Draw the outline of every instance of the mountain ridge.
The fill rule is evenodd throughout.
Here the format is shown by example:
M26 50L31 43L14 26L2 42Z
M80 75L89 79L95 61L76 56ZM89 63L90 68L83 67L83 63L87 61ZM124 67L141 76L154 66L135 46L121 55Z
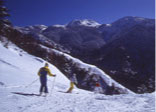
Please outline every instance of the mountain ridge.
M68 27L68 24L64 26L49 26L43 30L41 29L36 32L30 29L25 29L29 32L24 33L20 28L15 30L22 32L20 33L28 35L37 40L43 43L46 41L49 45L51 44L57 46L60 50L60 48L65 51L72 56L78 58L87 63L96 65L100 68L105 71L112 77L122 83L120 79L123 75L127 81L122 84L136 92L141 93L146 92L150 92L154 91L154 68L153 70L154 54L154 26L155 26L154 19L150 19L137 17L125 17L109 24L102 24L97 27L89 27L85 25L79 25L71 27ZM127 83L132 80L131 76L137 77L139 79L147 73L149 77L143 79L153 80L149 83L144 84L144 81L143 81L134 86L136 87L131 87L131 83ZM147 59L150 59L149 63L146 62ZM148 68L142 69L144 68L140 66L145 66ZM135 79L133 83L138 83ZM137 73L137 76L132 74ZM147 51L147 55L145 55L146 53Z

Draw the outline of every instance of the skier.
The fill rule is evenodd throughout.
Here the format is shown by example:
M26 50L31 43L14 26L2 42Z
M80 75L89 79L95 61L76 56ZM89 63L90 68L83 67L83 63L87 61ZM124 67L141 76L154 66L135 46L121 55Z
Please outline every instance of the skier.
M47 63L45 63L45 66L41 68L40 69L38 73L38 74L40 77L40 84L41 82L40 92L39 90L41 96L44 91L45 95L45 97L48 93L47 82L47 73L50 77L51 76L55 77L57 75L53 75L48 67L49 67L49 64Z
M97 81L96 80L94 91L94 93L103 93L103 91L99 82Z
M70 76L70 87L67 91L66 93L71 93L74 88L74 84L77 84L76 74L74 74Z

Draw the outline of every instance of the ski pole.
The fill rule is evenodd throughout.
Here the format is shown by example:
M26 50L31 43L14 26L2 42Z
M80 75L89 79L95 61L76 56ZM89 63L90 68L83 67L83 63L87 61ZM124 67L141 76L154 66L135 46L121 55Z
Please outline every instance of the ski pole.
M38 81L38 77L37 79L30 83L29 85L25 86L25 88L29 87L30 86L37 81Z
M51 91L50 96L52 94L54 87L54 85L56 77L54 77L54 79L52 83Z

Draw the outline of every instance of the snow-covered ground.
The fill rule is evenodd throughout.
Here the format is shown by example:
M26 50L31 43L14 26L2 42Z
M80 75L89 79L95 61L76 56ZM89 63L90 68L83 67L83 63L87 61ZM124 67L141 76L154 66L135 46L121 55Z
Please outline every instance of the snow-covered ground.
M59 92L60 91L66 91L69 86L69 81L57 68L52 65L50 67L52 73L57 75L55 82L54 89L52 90L53 85L54 77L48 77L49 94L47 97L35 96L24 96L11 93L14 92L21 92L30 94L33 93L38 93L39 88L40 84L38 79L33 85L28 85L35 80L39 78L38 77L37 73L40 67L44 66L45 61L37 57L28 54L14 45L10 45L8 49L3 47L1 43L0 44L0 87L0 112L155 112L155 93L149 94L141 94L143 95L135 94L127 94L108 96L110 95L94 94L95 93L77 89L71 94Z

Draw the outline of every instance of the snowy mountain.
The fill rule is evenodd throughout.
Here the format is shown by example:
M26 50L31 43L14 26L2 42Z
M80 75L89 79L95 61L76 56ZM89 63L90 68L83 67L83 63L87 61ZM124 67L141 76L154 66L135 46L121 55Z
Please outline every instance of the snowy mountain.
M133 27L137 25L142 25L146 27L149 27L154 25L155 24L155 20L153 19L144 18L138 17L126 16L128 17L124 17L110 24L103 24L97 29L101 32L102 32L103 37L105 41L109 41L108 42L113 40L116 39L117 36L122 34L120 33L122 32L126 32L128 31Z
M9 40L10 40L18 46L29 53L42 58L53 64L57 67L70 79L71 75L75 74L78 80L78 82L77 87L88 90L93 91L95 90L96 86L96 82L100 83L102 91L101 92L101 93L106 94L120 94L133 93L133 92L122 86L118 83L113 80L106 74L101 70L96 67L89 65L86 64L77 59L74 58L66 54L61 52L60 49L56 49L55 46L47 44L47 42L41 42L37 40L33 40L35 39L31 37L24 37L23 35L22 39L17 37L18 38L14 39L10 37L1 37L1 40L8 49ZM33 51L32 49L33 47Z
M78 79L78 84L76 85L80 88L81 88L93 91L96 89L95 83L99 82L98 83L100 84L101 88L102 89L100 93L107 94L120 94L133 93L133 92L124 87L117 82L115 81L105 73L101 70L95 66L87 64L77 59L72 57L69 55L53 49L53 64L58 67L59 67L62 72L68 74L67 77L70 78L70 75L75 74L77 79ZM63 65L58 61L54 61L56 60L60 60L63 64L64 60L66 62L65 65ZM115 88L113 89L112 90L112 85ZM50 51L51 50L47 48L47 50L48 50Z
M71 55L84 61L84 62L92 64L97 66L106 72L114 79L133 91L138 92L136 93L152 92L154 91L155 85L154 59L155 49L154 51L155 29L155 20L146 18L126 16L110 24L103 24L96 27L88 27L84 25L78 25L82 23L80 21L72 27L61 28L59 29L52 29L44 30L43 35L53 40L57 43L63 46L70 51ZM149 60L148 62L145 60Z
M74 20L68 23L67 26L68 27L75 27L80 26L93 27L97 27L101 25L95 21L86 19L82 20L77 20L79 19L75 20Z
M97 61L93 62L98 64L97 66L101 68L106 72L114 79L133 91L141 93L146 91L147 92L154 91L155 83L155 77L154 73L155 65L154 61L155 53L155 47L154 49L155 43L154 44L155 38L155 23L154 19L141 18L137 17L124 17L115 22L111 24L111 26L106 28L104 32L103 31L104 38L106 41L106 45L99 49L99 51L94 52L99 54L96 57ZM95 57L92 58L95 59ZM120 66L115 66L118 65Z
M43 35L52 40L58 44L59 44L70 50L70 52L73 52L73 54L79 54L78 50L79 49L79 51L86 51L91 50L91 51L95 50L99 48L105 44L105 42L100 35L98 31L94 30L97 28L95 27L88 27L85 25L75 25L69 26L70 22L66 27L60 27L50 26L42 32L42 36ZM76 48L77 50L75 50Z
M49 61L53 64L53 52L48 50L46 51L41 46L47 47L51 49L55 49L61 52L67 53L72 56L81 60L86 63L88 63L96 66L104 71L115 80L129 89L137 93L154 92L155 88L154 56L155 52L154 48L155 32L155 24L154 19L143 18L139 17L124 17L112 23L108 24L101 24L101 25L94 21L90 20L74 20L65 25L55 25L46 27L42 25L40 26L34 26L19 28L11 28L10 30L6 29L5 31L1 30L2 34L8 38L21 48L29 53L42 58ZM68 76L68 73L63 73L67 76ZM85 88L90 90L89 86ZM60 59L56 60L61 63ZM65 60L63 64L67 63Z
M36 111L41 112L45 111L46 112L67 112L71 111L78 112L87 112L85 111L93 112L95 111L100 112L104 111L111 112L137 112L135 111L142 112L154 112L154 97L155 93L149 94L143 94L141 95L129 93L129 94L114 95L114 96L99 94L86 91L75 88L72 94L58 92L61 91L66 91L69 86L69 80L54 66L50 64L50 68L52 73L57 75L54 83L54 79L54 77L48 77L49 94L47 97L37 96L27 96L15 94L11 92L21 92L27 94L38 93L39 88L40 84L39 80L38 80L32 84L34 80L38 79L37 73L40 67L42 67L46 61L38 57L33 56L29 54L10 42L8 43L7 48L3 46L5 46L7 42L7 38L0 42L0 52L4 55L0 55L0 94L1 103L0 106L0 111L7 112L32 112ZM63 53L55 51L58 55L64 54L68 59L73 59L78 63L83 65L79 66L81 67L87 66L84 68L92 67L89 65L85 65L79 60L77 60ZM95 73L99 70L93 66L95 70L91 71ZM104 76L106 80L111 81L109 77ZM54 88L52 88L53 84L54 84Z
M17 30L27 34L32 32L35 33L40 33L48 27L49 26L41 25L36 25L32 26L20 27L16 26L15 29L17 29Z

